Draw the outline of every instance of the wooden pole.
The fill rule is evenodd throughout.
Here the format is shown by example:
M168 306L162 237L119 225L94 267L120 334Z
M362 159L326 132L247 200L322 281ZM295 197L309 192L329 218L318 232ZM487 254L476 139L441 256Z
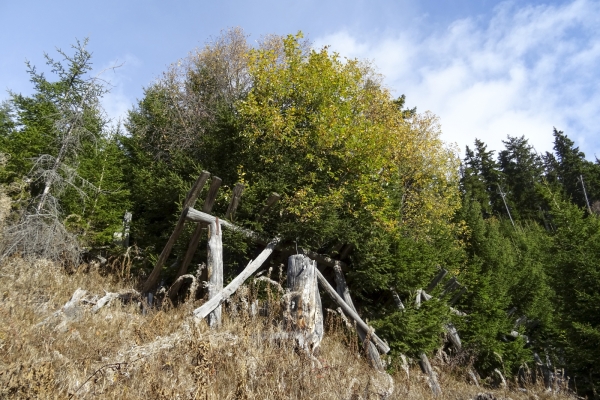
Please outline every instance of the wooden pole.
M431 292L441 281L446 275L449 272L445 269L441 269L439 272L425 289L427 292Z
M209 300L215 297L223 288L223 257L222 236L222 232L219 220L217 217L216 220L210 224L209 229L208 252L207 270L208 270L208 283ZM220 326L221 322L221 306L219 305L213 310L209 316L209 326L213 328Z
M181 234L187 217L188 209L194 205L202 187L208 178L207 174L211 175L204 170L188 193L182 207L182 212L175 228L163 250L161 253L153 270L144 284L142 291L144 292L148 292L154 288L158 282L162 266L163 266L170 254L173 246L178 238Z
M582 185L583 190L586 203L587 207L589 213L592 214L592 212L587 194L584 182L583 177L584 176L580 175L579 179Z
M225 215L225 219L233 220L233 217L239 205L240 200L242 193L244 189L244 185L240 183L237 183L234 188L232 193L232 197L229 205Z
M419 363L422 371L428 375L428 382L431 389L435 397L436 396L441 396L442 394L441 388L437 379L437 374L432 368L428 359L425 353L421 353L420 357L420 361Z
M289 300L290 315L288 317L296 333L296 337L300 346L312 354L319 345L323 337L323 314L317 282L316 267L316 262L304 255L300 254L288 257L287 280L288 287L291 292Z
M266 202L265 206L263 207L259 213L258 219L260 220L263 216L265 214L280 200L281 196L277 193L273 192L269 197Z
M205 318L212 311L220 305L234 293L252 274L258 270L271 254L274 250L279 242L279 238L277 238L272 240L256 259L250 262L246 268L223 289L215 295L200 307L194 310L194 316L200 319Z
M368 334L369 333L357 326L357 333L364 347L365 353L372 367L382 372L384 369L379 353L375 345L370 340L366 341ZM351 298L347 284L340 264L339 263L334 266L334 268L336 287L337 292L348 305L350 307L356 312L356 309Z
M176 275L176 279L187 273L187 270L196 251L199 242L203 232L204 224L198 223L190 239L184 258ZM217 193L222 181L219 177L214 176L212 179L208 194L204 204L203 209L206 212L211 212ZM180 288L182 281L174 284L170 291L172 300L174 300ZM204 171L198 181L201 181L201 185L199 185L199 191L200 191L210 176L210 173Z
M390 350L389 346L375 334L374 330L365 323L360 317L343 299L334 289L320 272L320 271L316 269L318 281L321 286L340 307L341 307L345 314L354 320L360 328L369 333L370 338L383 353L388 353Z

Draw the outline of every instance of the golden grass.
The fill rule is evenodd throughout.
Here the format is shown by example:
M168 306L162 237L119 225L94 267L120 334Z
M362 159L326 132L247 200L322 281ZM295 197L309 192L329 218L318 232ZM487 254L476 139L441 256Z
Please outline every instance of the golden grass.
M62 399L66 398L141 399L425 399L433 398L425 377L416 366L408 374L400 368L393 376L394 392L385 398L389 385L386 375L373 371L360 356L356 339L335 316L329 314L325 337L316 361L295 348L293 341L274 339L284 331L279 322L280 308L274 294L262 303L267 315L253 316L248 306L256 297L255 285L248 286L225 307L222 327L212 331L203 323L196 324L190 319L191 311L203 301L189 301L176 308L166 307L143 315L136 299L129 304L117 301L93 314L92 302L107 291L114 292L133 288L135 282L104 276L91 267L68 274L51 263L40 260L34 263L13 257L0 265L0 398ZM439 375L444 399L472 399L479 393L488 393L496 398L529 399L565 399L567 394L554 394L539 387L528 387L526 392L482 388L470 385L457 368L435 358L431 361ZM60 311L78 288L88 290L88 296L74 308Z

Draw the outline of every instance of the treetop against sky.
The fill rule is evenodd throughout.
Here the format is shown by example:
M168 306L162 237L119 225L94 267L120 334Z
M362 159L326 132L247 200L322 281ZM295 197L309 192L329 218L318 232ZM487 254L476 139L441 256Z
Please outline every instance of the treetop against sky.
M539 152L552 150L552 127L563 130L578 143L590 160L600 151L600 142L595 131L600 113L600 54L598 21L600 16L600 2L591 0L502 2L493 0L417 1L341 1L289 3L265 0L255 2L229 1L212 3L185 1L174 4L152 1L119 2L111 0L93 5L69 0L58 4L45 2L1 2L0 7L0 32L4 40L0 60L0 99L8 99L7 89L27 94L33 91L24 64L25 59L42 69L44 52L52 53L55 46L65 49L78 38L89 37L96 70L123 63L123 67L103 74L115 86L104 101L107 110L114 118L123 117L146 87L173 63L229 27L241 26L254 42L267 34L292 34L302 30L317 48L327 45L343 57L369 59L385 77L384 83L398 96L406 94L408 107L417 106L419 111L429 110L440 116L444 140L457 143L461 149L478 138L499 150L505 137L525 135Z

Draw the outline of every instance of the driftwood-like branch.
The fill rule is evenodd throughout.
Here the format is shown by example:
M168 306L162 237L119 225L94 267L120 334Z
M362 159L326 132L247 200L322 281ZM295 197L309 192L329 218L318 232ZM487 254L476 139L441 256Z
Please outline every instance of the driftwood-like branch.
M232 295L252 274L258 270L271 254L280 240L277 238L272 240L256 259L250 262L246 268L221 291L200 307L193 311L196 318L204 318L212 311Z
M259 213L259 219L261 219L263 215L267 213L280 199L282 197L277 193L273 192L269 197L266 202L265 206L263 207Z
M391 291L394 302L398 309L403 310L405 309L405 307L399 296L397 292L394 288L391 287L390 290Z
M209 228L208 255L207 269L208 271L208 288L209 300L216 296L223 289L223 256L222 233L221 223L217 217L215 221L211 223ZM213 310L209 316L209 325L214 328L219 326L221 323L221 306L219 305Z
M384 370L383 364L381 361L379 353L375 345L370 340L366 341L369 333L357 326L357 333L364 347L365 352L370 363L375 369L380 371ZM356 312L356 309L351 298L349 290L340 264L336 264L334 268L336 287L337 292L349 306Z
M225 219L227 219L232 220L236 210L239 205L240 200L242 193L244 189L244 185L240 183L237 183L234 188L233 191L231 200L225 215Z
M441 388L437 379L437 374L432 368L428 359L425 353L421 353L420 357L420 361L419 363L421 367L422 371L428 375L428 382L431 389L435 397L436 396L441 396L442 393Z
M282 293L286 292L285 291L281 285L277 282L265 276L261 276L254 279L257 281L262 281L267 283L273 286L277 289L278 292Z
M373 329L366 324L360 317L339 295L324 277L318 269L317 272L318 281L321 286L342 309L346 315L356 321L357 325L369 333L370 338L383 353L388 353L390 349L388 345L375 334Z

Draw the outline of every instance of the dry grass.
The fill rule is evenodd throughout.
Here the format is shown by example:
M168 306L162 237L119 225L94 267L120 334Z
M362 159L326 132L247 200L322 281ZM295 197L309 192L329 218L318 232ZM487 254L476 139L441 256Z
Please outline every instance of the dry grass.
M249 306L257 296L255 286L246 287L226 308L222 328L212 332L204 323L195 324L188 316L202 301L190 301L177 308L167 307L143 315L136 299L129 304L117 301L93 314L92 303L106 291L114 292L132 288L134 283L103 276L92 268L68 274L50 262L28 263L17 257L0 264L0 398L41 398L214 399L382 399L389 388L388 376L373 371L358 354L358 343L337 318L329 315L325 339L316 360L297 350L291 341L273 339L284 330L279 324L279 303L267 293L271 300L263 316L251 315ZM537 398L565 399L566 395L547 392L542 388L530 387L527 392L496 390L469 385L458 369L435 358L432 362L439 373L444 399L469 399L484 391L498 398L526 399ZM408 374L400 368L394 376L394 392L389 398L427 399L432 397L425 378L418 368L411 368ZM89 292L75 307L62 308L79 287Z

